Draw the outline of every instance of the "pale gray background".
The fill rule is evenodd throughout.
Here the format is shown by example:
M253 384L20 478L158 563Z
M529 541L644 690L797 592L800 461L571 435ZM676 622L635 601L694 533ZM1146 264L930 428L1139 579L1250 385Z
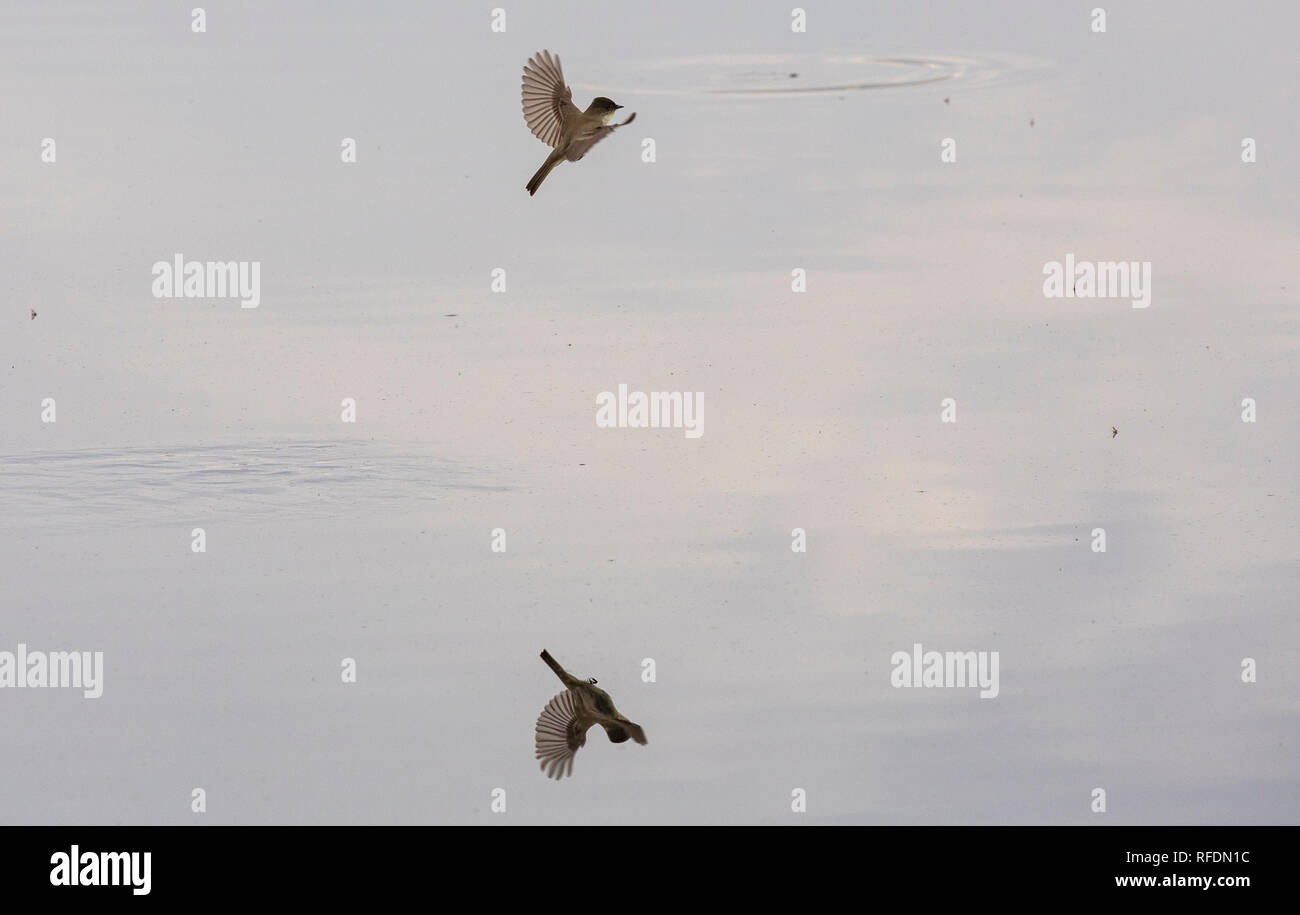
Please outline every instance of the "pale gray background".
M102 700L58 690L0 691L0 822L19 823L841 822L846 823L1296 823L1300 818L1297 616L1297 96L1294 3L1107 4L1109 32L1091 33L1087 3L808 3L809 33L791 34L788 3L508 3L508 33L488 31L490 3L207 3L208 34L191 34L187 3L10 3L0 12L0 647L104 650L108 667ZM543 46L561 54L578 103L609 93L639 118L576 165L561 165L532 200L522 187L546 154L519 114L520 66ZM548 783L532 758L532 722L559 685L535 655L544 646L578 675L596 675L651 742L612 747L594 732L569 781ZM150 265L179 251L192 258L261 260L263 305L151 298ZM1002 694L889 688L889 655L917 641L931 648L1001 651ZM595 394L618 386L705 392L705 435L595 428ZM1042 265L1065 255L1153 262L1154 304L1042 297ZM867 58L925 58L956 78L916 87L745 97L699 91L906 77ZM1110 813L1087 812L1092 787L1109 790ZM338 682L343 656L359 659L360 683ZM359 399L360 423L339 423L341 398ZM192 787L208 789L207 817L188 812ZM809 791L806 818L788 812L793 787ZM1259 660L1259 684L1238 682L1244 656ZM359 163L339 163L343 136L358 138ZM507 815L487 812L492 788L508 790ZM810 270L808 293L790 293L791 268ZM508 529L508 554L489 552L490 529ZM808 554L789 551L791 528L809 530ZM41 398L57 398L58 424L40 423ZM1259 163L1240 163L1243 136L1259 141ZM958 140L958 164L939 163L942 138ZM1105 556L1087 548L1094 526L1110 533ZM941 426L938 404L951 395L960 421ZM189 552L193 526L207 528L208 553ZM1259 423L1239 422L1245 396L1259 401ZM496 266L508 269L508 294L488 291ZM641 658L658 661L658 683L640 683ZM58 164L38 160L45 136L58 140ZM641 163L641 138L657 140L658 162Z

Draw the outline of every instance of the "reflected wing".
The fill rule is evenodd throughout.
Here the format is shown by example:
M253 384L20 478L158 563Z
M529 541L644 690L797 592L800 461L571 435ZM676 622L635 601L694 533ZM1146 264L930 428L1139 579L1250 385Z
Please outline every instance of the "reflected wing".
M634 723L625 720L620 722L600 722L605 730L609 739L613 743L621 743L626 741L630 738L635 740L638 744L645 745L647 741L642 728Z
M584 725L579 724L578 712L581 706L575 692L567 689L549 701L539 716L535 728L535 757L541 761L540 767L551 778L558 779L572 774L573 758L577 750L585 744L585 733L590 724Z
M532 133L549 146L556 147L561 138L564 125L581 113L572 102L571 90L565 85L559 58L545 50L531 57L524 68L521 93L522 106L526 123Z

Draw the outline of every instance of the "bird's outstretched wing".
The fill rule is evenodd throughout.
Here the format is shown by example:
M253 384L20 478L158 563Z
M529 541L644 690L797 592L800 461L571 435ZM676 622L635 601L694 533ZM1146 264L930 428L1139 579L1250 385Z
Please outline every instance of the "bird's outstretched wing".
M527 126L534 135L551 147L556 147L561 137L565 124L581 113L573 103L571 90L565 84L559 57L551 55L545 50L530 58L524 69L521 94L523 112Z
M644 732L639 725L625 720L620 722L612 722L600 721L601 725L605 730L611 743L621 743L626 741L630 738L635 740L638 744L645 745L647 741Z
M535 728L535 757L541 761L540 766L548 777L558 779L572 774L573 759L577 750L585 744L586 738L585 733L590 724L580 725L577 712L582 708L581 700L573 690L565 690L551 699L539 715Z
M576 161L582 158L590 148L608 136L618 128L631 123L636 117L635 111L624 121L617 124L592 126L577 133L567 148L567 158L571 161Z

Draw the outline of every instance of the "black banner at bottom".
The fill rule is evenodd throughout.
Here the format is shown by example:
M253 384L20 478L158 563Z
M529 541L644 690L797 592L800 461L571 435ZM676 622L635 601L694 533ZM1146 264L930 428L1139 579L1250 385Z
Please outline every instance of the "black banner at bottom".
M447 882L489 889L495 902L515 889L536 899L547 884L556 892L603 895L619 884L650 896L692 886L694 902L714 895L761 894L829 880L854 887L854 893L874 900L923 892L926 899L1006 899L1099 894L1185 901L1192 893L1226 903L1254 890L1285 891L1288 880L1280 876L1296 837L1293 827L893 827L751 828L597 827L213 827L10 827L0 830L0 876L6 900L39 895L50 902L143 899L198 901L292 899L294 903L398 900L413 891L428 891Z

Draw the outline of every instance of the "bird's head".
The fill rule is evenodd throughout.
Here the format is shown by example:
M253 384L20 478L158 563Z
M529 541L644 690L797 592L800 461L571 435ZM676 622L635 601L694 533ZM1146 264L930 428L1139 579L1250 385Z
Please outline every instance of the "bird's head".
M618 109L624 107L617 104L607 97L595 97L585 113L589 115L599 116L603 123L607 123Z

